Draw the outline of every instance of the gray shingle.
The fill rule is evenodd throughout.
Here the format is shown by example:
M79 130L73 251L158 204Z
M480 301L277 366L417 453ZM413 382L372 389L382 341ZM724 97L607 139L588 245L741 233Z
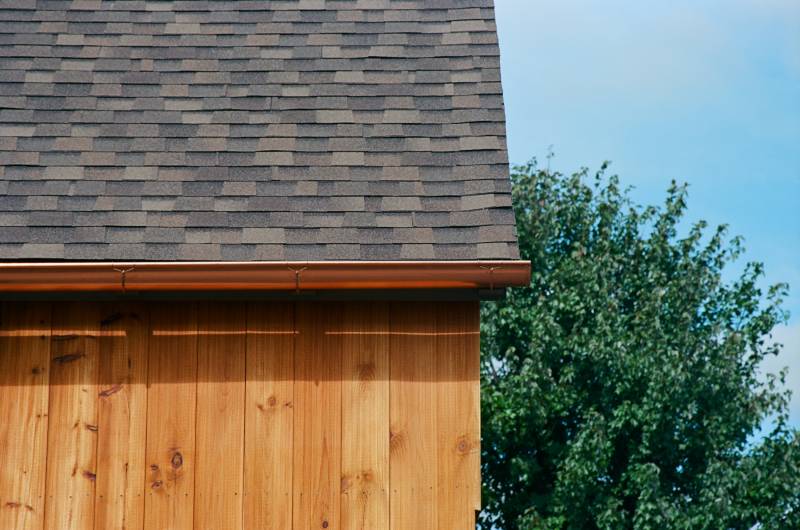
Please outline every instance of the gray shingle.
M46 244L36 243L24 243L16 254L15 259L57 259L70 258L66 255L64 245L60 243L50 243Z
M287 242L284 228L243 228L242 235L242 243L263 244L281 244Z
M498 50L492 0L438 0L434 5L416 2L280 2L180 2L146 5L141 2L8 2L0 4L0 29L5 47L0 66L0 259L284 260L289 259L505 259L518 257L510 192Z

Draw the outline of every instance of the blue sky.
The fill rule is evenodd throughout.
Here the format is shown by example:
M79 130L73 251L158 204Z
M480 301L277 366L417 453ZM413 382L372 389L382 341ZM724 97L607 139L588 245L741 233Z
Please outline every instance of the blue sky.
M542 160L552 144L556 156L551 166L567 173L584 165L594 170L606 159L624 184L634 185L634 199L645 204L660 202L671 179L690 183L689 219L730 224L732 234L743 235L748 250L745 259L764 261L768 282L787 281L793 288L785 306L793 313L789 325L776 329L775 338L785 344L784 353L764 366L771 371L790 366L788 385L795 390L790 421L800 427L800 0L675 0L667 2L548 0L495 0L500 45L511 163L522 163L534 156Z

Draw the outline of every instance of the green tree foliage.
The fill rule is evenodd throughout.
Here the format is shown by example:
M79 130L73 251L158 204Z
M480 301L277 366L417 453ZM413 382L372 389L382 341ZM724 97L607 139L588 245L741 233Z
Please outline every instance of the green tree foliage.
M522 258L532 260L531 287L511 290L504 301L483 306L482 357L484 509L480 526L487 529L663 529L709 529L800 528L800 434L786 426L789 395L783 385L784 374L758 376L761 360L780 351L768 338L772 329L788 317L780 306L787 287L779 284L761 292L762 264L749 263L735 282L723 281L723 269L743 251L739 238L727 239L725 226L710 231L702 221L678 236L686 204L686 188L672 184L662 207L637 207L615 177L604 176L605 165L594 179L584 171L568 177L530 164L513 171L513 192ZM764 422L771 424L769 432L758 434Z

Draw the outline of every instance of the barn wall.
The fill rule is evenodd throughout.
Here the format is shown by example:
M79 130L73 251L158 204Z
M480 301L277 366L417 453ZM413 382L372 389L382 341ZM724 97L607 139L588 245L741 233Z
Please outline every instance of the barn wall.
M474 528L474 511L480 506L478 302L232 302L72 303L4 302L0 308L0 528L5 529L330 529L453 530Z

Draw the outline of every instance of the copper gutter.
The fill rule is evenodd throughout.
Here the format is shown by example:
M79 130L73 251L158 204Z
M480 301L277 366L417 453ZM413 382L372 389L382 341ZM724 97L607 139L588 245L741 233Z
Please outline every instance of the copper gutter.
M488 289L529 285L531 269L529 261L482 261L408 261L222 262L92 262L0 263L0 292L112 292L187 291L278 291L388 289Z

